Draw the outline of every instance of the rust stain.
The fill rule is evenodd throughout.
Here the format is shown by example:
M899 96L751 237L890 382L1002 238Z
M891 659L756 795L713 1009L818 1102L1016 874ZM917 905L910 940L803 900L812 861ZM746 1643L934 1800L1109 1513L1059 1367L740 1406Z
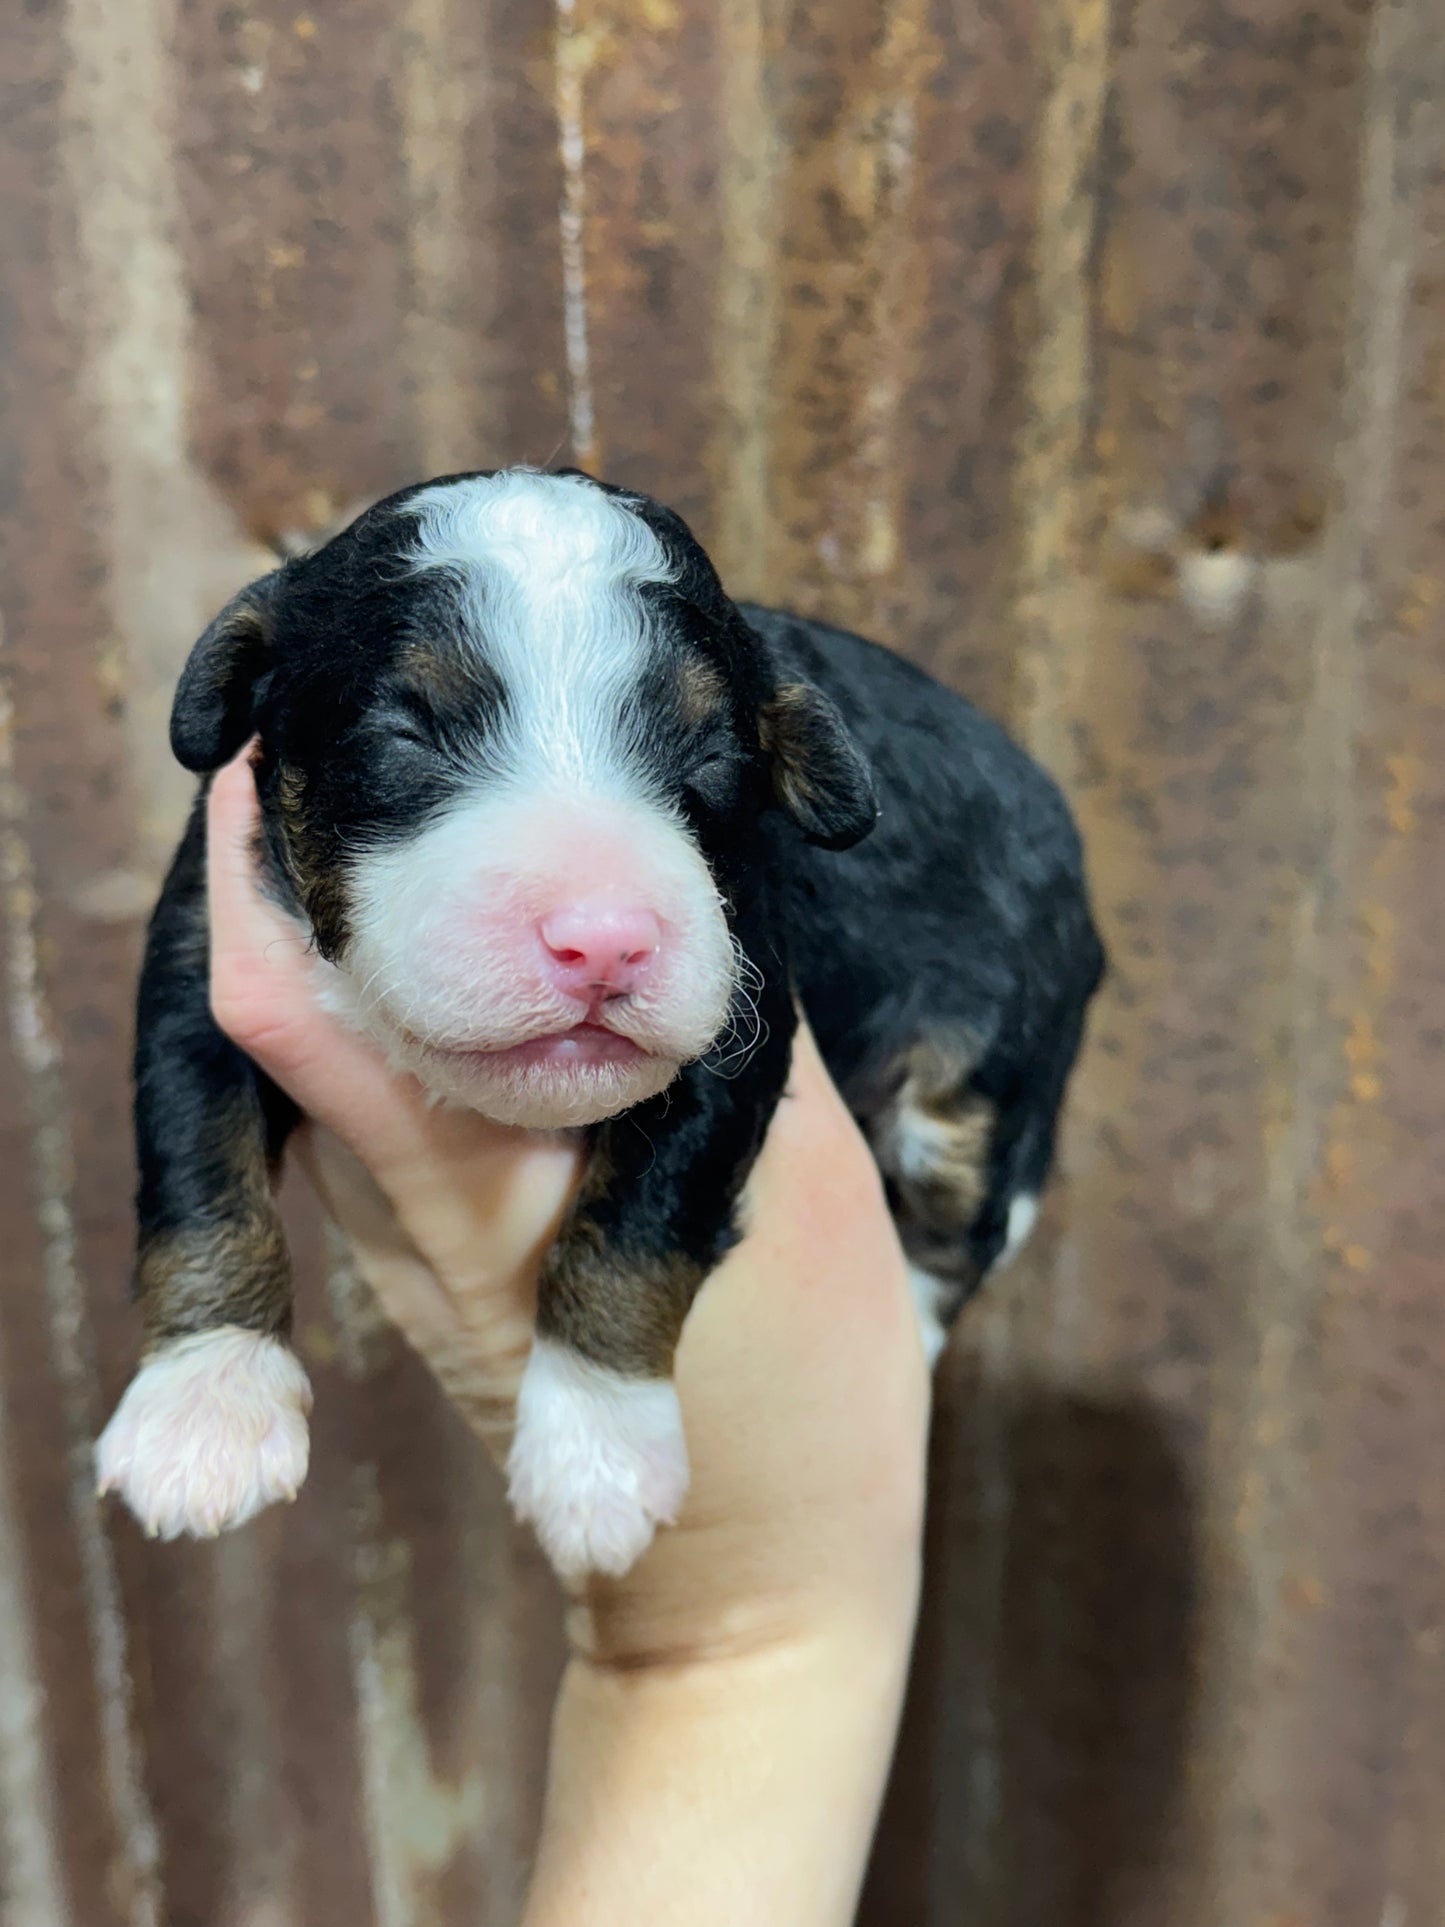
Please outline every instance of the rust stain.
M1423 572L1416 572L1410 580L1405 596L1398 603L1393 613L1395 625L1414 635L1424 633L1430 625L1441 599L1442 585L1438 579Z

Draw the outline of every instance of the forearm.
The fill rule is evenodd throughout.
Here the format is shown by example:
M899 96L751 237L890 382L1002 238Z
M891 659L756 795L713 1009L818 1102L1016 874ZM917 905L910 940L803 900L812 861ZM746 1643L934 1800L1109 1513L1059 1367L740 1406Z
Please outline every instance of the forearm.
M546 1811L525 1927L788 1927L844 1927L852 1918L896 1734L911 1635L911 1611L884 1622L869 1617L767 1649L665 1670L612 1671L577 1660L569 1667L557 1707Z

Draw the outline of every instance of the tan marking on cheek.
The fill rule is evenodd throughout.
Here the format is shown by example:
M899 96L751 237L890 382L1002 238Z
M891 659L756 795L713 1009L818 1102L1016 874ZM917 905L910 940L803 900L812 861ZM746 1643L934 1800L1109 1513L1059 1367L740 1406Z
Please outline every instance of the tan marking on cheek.
M322 955L330 961L337 961L349 935L349 907L344 880L336 864L329 839L320 834L310 820L306 804L306 777L300 769L283 765L278 777L277 796L283 831L283 846L289 878L310 920Z

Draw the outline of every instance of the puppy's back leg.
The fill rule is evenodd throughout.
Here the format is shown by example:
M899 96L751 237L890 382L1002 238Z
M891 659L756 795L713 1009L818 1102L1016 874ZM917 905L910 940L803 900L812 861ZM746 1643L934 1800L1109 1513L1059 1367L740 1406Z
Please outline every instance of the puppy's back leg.
M923 1038L900 1058L889 1081L889 1094L866 1123L906 1253L930 1363L935 1362L960 1311L988 1275L1009 1265L1030 1235L1037 1217L1039 1196L1051 1167L1058 1113L1079 1037L1078 1019L1070 1019L1007 1104L1000 1109L973 1083L975 1064L965 1041L946 1038Z
M140 992L136 1053L136 1128L140 1168L137 1288L146 1332L143 1362L96 1447L100 1491L117 1491L152 1535L211 1534L242 1522L276 1499L292 1497L306 1474L310 1393L305 1373L286 1342L292 1312L289 1265L271 1182L295 1109L214 1025L209 1008L203 821L198 804L150 927Z
M924 1345L930 1364L939 1357L954 1321L995 1260L1002 1238L993 1236L999 1121L994 1105L970 1084L975 1061L965 1040L938 1037L919 1040L897 1063L889 1080L889 1095L867 1124L908 1260Z

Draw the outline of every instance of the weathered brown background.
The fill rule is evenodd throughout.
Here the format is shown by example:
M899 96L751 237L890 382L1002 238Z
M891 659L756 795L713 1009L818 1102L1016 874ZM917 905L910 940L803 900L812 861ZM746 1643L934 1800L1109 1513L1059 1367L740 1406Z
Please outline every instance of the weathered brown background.
M569 455L678 503L736 585L878 631L1008 718L1068 785L1083 818L1114 971L1075 1092L1064 1173L1035 1251L972 1315L942 1375L929 1593L910 1710L865 1919L938 1927L1408 1927L1445 1920L1445 1335L1440 1284L1445 1093L1445 240L1439 0L831 0L405 0L11 0L3 15L0 469L6 542L0 828L8 1018L0 1085L0 1869L7 1927L391 1927L511 1921L524 1883L558 1643L550 1585L475 1449L342 1275L306 1292L301 1345L318 1381L317 1452L303 1503L211 1548L154 1549L91 1500L87 1443L130 1368L127 1041L140 920L187 789L163 746L169 684L201 620L254 565L254 540L429 471Z

